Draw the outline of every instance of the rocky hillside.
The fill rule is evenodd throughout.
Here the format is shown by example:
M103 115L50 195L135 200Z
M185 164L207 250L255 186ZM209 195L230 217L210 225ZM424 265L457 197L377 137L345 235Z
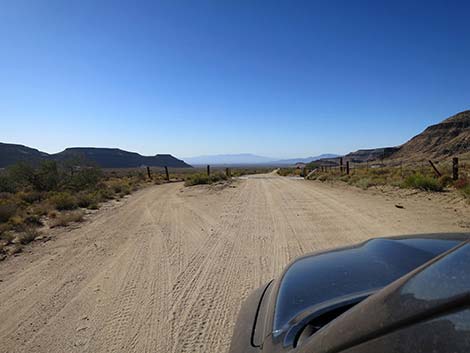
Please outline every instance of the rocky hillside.
M410 161L415 160L434 159L438 160L469 153L470 151L470 111L464 111L453 116L437 124L428 127L420 134L416 136L401 146L398 151L393 154L390 158L397 159L401 159Z
M345 160L347 160L355 163L359 163L368 161L381 160L387 158L391 156L399 150L399 147L384 147L386 148L365 149L361 149L350 153L344 156Z
M168 154L158 154L154 156L143 156L137 153L113 148L96 148L86 147L68 148L62 152L55 154L49 154L24 146L20 145L0 143L0 169L21 161L32 163L37 163L44 159L48 159L61 161L73 159L79 159L84 162L92 163L103 168L131 168L145 166L161 167L166 166L174 168L188 168L192 166Z

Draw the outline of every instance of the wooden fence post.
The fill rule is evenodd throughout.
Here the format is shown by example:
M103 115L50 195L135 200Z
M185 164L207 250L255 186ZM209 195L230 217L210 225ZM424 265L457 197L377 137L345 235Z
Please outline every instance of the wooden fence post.
M442 175L439 170L438 170L434 164L430 159L429 162L437 176L439 177L443 176Z
M166 180L169 181L170 181L169 173L168 168L167 166L163 167L165 168Z
M343 157L340 157L340 171L342 175L343 172Z
M453 165L452 169L453 173L453 180L458 180L459 178L459 168L458 159L459 158L455 157L453 159Z
M210 176L210 165L207 165L207 175Z
M226 174L227 178L231 178L231 173L230 168L226 168Z
M350 162L348 161L346 161L346 174L349 175L350 173Z
M152 178L150 170L150 167L149 166L145 167L147 168L147 172L148 176L149 179L153 179Z

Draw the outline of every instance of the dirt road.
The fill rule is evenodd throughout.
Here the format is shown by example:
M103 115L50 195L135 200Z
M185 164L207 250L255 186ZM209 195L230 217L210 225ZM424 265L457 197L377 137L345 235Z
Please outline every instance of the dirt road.
M461 226L462 211L453 210L452 200L442 205L430 205L425 196L404 200L399 197L376 195L349 188L338 188L314 182L264 175L240 180L230 187L222 188L197 187L185 188L180 183L156 186L137 192L112 210L100 211L78 229L64 231L49 242L34 246L31 252L7 260L0 264L0 352L223 352L227 351L234 322L241 303L250 291L278 274L289 261L303 253L361 241L374 236L441 231L464 231ZM399 201L406 208L400 209L394 206Z

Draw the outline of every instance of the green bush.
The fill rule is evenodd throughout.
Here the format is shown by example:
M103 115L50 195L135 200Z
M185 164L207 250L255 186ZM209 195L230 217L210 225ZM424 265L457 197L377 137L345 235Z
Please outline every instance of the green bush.
M33 186L35 190L44 191L48 191L57 190L61 177L57 163L54 161L43 161L40 166L38 170L36 171Z
M129 194L131 189L129 185L129 184L128 180L114 179L108 182L109 186L112 191L117 194Z
M439 184L443 187L447 187L452 185L453 183L453 178L448 175L444 175L439 178Z
M16 214L18 208L17 204L11 201L6 200L4 201L0 201L0 223L4 222L8 222L8 220Z
M76 198L71 195L70 193L66 192L55 193L50 199L51 204L52 203L57 210L70 210L75 209L78 207Z
M76 172L68 179L67 185L74 190L78 191L91 188L95 188L102 178L103 174L101 170L97 168L87 168Z
M355 185L365 190L372 186L376 185L376 183L374 183L372 179L368 178L360 178L362 179L358 179L355 183Z
M5 192L10 193L14 193L16 190L16 184L11 177L10 177L6 175L0 175L0 191L1 193Z
M439 182L437 179L427 176L420 174L413 174L415 175L408 176L403 183L402 186L406 188L413 188L426 191L434 191L438 192L443 190L443 186Z
M36 191L30 191L28 192L23 192L19 193L19 198L20 196L21 200L31 204L42 200L44 196L43 193Z
M214 173L216 174L211 174L210 179L211 183L218 182L218 181L227 180L227 176L223 173Z
M105 189L100 189L97 193L97 199L101 202L102 202L113 199L114 198L114 194L112 190L107 188L103 188Z
M188 177L185 181L185 186L199 185L204 184L209 184L210 182L210 180L208 176L204 174L200 173L201 174L195 174Z
M84 208L88 208L92 206L93 205L97 204L98 200L98 196L94 193L90 193L82 192L78 194L77 193L76 200L78 207Z

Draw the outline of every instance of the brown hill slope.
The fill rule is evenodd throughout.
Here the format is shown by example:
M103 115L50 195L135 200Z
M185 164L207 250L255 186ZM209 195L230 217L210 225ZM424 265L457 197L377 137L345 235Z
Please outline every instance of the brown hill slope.
M390 157L393 159L399 159L411 161L430 159L442 160L451 157L470 153L470 110L457 114L437 124L429 126L420 134L414 137L400 147L401 148Z

